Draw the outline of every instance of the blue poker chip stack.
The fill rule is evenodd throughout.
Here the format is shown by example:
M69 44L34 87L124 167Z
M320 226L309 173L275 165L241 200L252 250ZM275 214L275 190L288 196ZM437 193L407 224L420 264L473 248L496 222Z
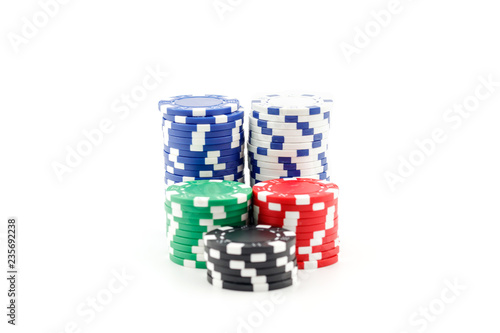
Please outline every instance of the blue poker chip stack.
M207 179L217 179L244 182L244 148L245 138L243 129L244 113L237 99L232 99L219 95L204 95L200 96L188 95L180 95L159 102L159 108L163 115L164 155L165 159L165 181L166 185L192 180Z
M328 156L328 138L330 127L330 114L332 110L332 100L322 98L314 95L303 94L301 95L269 95L257 100L252 100L252 109L249 119L249 139L247 147L248 151L250 174L250 182L252 186L261 181L279 178L297 177L329 180L327 154Z

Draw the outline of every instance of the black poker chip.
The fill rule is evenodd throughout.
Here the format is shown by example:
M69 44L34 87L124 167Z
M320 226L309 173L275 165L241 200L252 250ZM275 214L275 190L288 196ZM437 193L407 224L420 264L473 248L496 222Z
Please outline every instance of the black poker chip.
M289 256L284 254L280 257L276 258L267 258L267 260L262 262L250 262L243 260L234 260L236 259L229 260L213 258L205 252L205 260L214 264L214 265L226 267L232 269L257 268L266 268L279 267L284 266L290 262L296 260L295 254Z
M292 278L277 282L268 283L250 284L243 284L230 282L213 278L209 275L207 275L207 281L213 285L213 286L218 287L224 289L242 291L247 291L251 292L256 291L268 291L273 290L280 289L291 286L296 282L296 278Z
M226 274L225 274L207 269L207 275L211 277L216 279L234 283L252 284L267 283L277 282L287 280L297 276L298 268L295 267L292 271L284 273L268 275L264 275L252 277L244 277Z
M225 266L214 265L213 263L209 262L206 263L208 269L218 272L226 274L244 277L251 277L265 275L277 274L284 273L292 271L297 265L296 260L288 262L285 266L266 268L255 268L233 269L229 268Z

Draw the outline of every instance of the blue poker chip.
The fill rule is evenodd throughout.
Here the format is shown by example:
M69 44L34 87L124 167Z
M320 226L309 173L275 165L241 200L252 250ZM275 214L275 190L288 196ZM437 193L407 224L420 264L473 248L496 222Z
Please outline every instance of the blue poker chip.
M223 176L215 177L198 177L184 176L180 176L172 174L165 172L165 183L168 183L168 179L169 180L176 182L182 182L194 180L207 180L214 179L225 180L236 181L243 177L243 172Z
M329 99L324 99L318 96L307 94L303 94L299 95L268 95L258 100L253 100L251 105L253 110L263 113L267 113L271 115L276 115L283 116L287 115L298 116L315 115L330 111L332 110L333 105L333 101Z
M256 140L249 139L249 143L255 146L265 148L278 150L301 149L308 149L319 148L328 144L327 140L319 141L313 141L301 143L284 143L268 142L264 142Z
M178 162L171 161L166 156L165 161L165 169L169 166L177 169L197 171L208 170L216 171L229 169L236 168L240 165L244 165L244 157L230 162L225 162L214 164L190 164Z
M221 95L181 95L179 96L174 96L167 100L161 100L158 105L160 110L164 114L194 117L216 116L217 115L229 114L239 109L239 101L236 99L231 99Z
M219 115L213 116L197 117L185 116L180 116L165 114L163 116L164 119L177 123L190 124L215 124L228 123L233 122L240 119L243 119L244 115L244 111L240 110L242 111L238 111L228 114Z
M251 177L250 178L250 186L252 187L256 184L262 181L259 180L255 180L255 178ZM330 182L330 177L328 177L323 180Z
M267 156L279 156L281 155L293 157L302 157L315 155L324 152L328 149L328 145L317 148L307 149L282 150L278 150L254 146L250 144L247 144L247 148L249 152L260 155Z
M199 158L216 157L228 155L239 155L245 149L241 146L237 148L221 150L209 151L195 151L183 150L171 147L165 146L164 144L164 151L172 155L190 157Z
M198 177L205 178L222 177L227 175L236 174L243 172L243 168L244 164L241 164L235 167L223 170L186 170L175 168L169 166L166 168L166 172L179 176L183 176Z
M183 124L172 122L163 118L163 126L164 130L167 129L171 129L183 131L200 132L210 132L215 131L230 130L234 128L239 127L243 125L243 119L239 119L233 122L218 124Z
M203 132L189 131L169 129L164 129L164 134L166 135L182 138L212 138L228 136L232 136L237 134L244 130L242 125L238 127L226 130L217 131L209 132Z
M164 155L165 161L189 164L192 165L211 165L225 163L229 163L237 161L244 157L243 151L235 154L225 155L217 157L203 157L199 158L193 157L189 157L174 155L164 151Z
M271 176L282 177L305 177L310 176L313 174L317 174L322 173L328 171L328 164L326 164L321 166L314 169L288 170L270 169L266 169L258 167L251 165L250 168L250 172L253 172L255 174L259 174ZM314 170L316 171L310 171Z
M220 151L237 148L245 143L244 137L238 140L229 143L225 143L210 145L196 145L182 144L175 142L168 142L168 147L186 151L199 152L216 151Z
M329 129L329 126L324 126L317 128L298 129L294 130L286 129L280 129L264 128L256 126L250 124L249 129L259 134L262 134L276 136L305 136L314 135L320 133L328 133Z
M298 138L294 137L287 136L281 135L272 135L262 134L256 133L250 130L249 133L249 138L254 138L258 140L265 141L280 143L312 141L320 141L328 137L328 133L321 133L313 134L312 136L308 136L307 139L303 137ZM299 139L304 139L303 141Z
M295 170L308 169L327 164L327 158L323 158L319 160L313 162L291 163L282 163L284 164L261 161L250 158L248 163L253 167L269 168L273 168L281 170Z
M213 145L217 144L230 143L237 140L244 140L244 131L240 131L237 135L231 136L224 136L213 138L187 138L171 136L167 137L169 143L173 142L182 144L187 145Z
M254 178L255 180L262 181L274 179L283 178L289 178L289 176L268 176L258 173L251 171L250 172L250 177ZM314 176L308 176L303 178L312 178L321 180L325 180L329 179L327 172L321 172L323 173L319 173L313 177Z
M249 157L252 159L256 160L260 160L273 163L285 164L298 163L303 161L304 157L300 157L268 156L261 156L257 154L251 153L253 152L248 152ZM320 160L327 157L325 152L323 152L316 155L313 155L306 157L306 162Z
M306 116L287 115L281 116L277 115L273 115L266 113L261 113L257 111L252 111L252 118L259 119L269 121L289 123L311 122L318 121L330 118L330 112L328 111L321 114Z

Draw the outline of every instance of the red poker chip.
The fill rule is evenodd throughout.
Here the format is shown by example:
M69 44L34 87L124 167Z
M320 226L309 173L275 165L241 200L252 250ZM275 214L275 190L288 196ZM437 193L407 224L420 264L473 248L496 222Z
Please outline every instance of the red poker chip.
M337 230L338 228L337 219L334 220L333 223L324 223L315 225L301 226L296 227L283 224L282 222L276 223L271 221L267 221L264 219L260 218L253 221L257 224L264 224L287 229L296 233L306 233L324 230L328 230L333 229Z
M307 261L297 262L297 265L299 269L304 269L306 270L311 269L315 269L329 266L334 264L338 262L338 255L336 255L329 258L313 261Z
M317 252L309 254L296 255L296 257L297 261L302 262L319 260L326 259L333 256L338 255L339 251L339 247L338 246L333 249L321 252Z
M338 233L333 233L335 234L331 235L321 238L316 239L300 240L296 240L296 246L299 247L303 247L316 246L326 244L333 242L338 238Z
M295 205L285 204L273 202L264 202L257 199L253 197L253 205L267 210L281 212L292 211L307 212L324 211L333 206L336 211L336 201L331 201L319 202L308 205Z
M297 206L307 206L315 203L328 202L338 199L338 186L330 182L307 178L285 178L269 180L257 183L253 188L253 198L262 202L269 202Z
M305 246L301 247L297 246L296 249L296 253L297 255L308 254L318 252L322 252L334 249L335 247L339 246L339 242L337 238L336 240L332 241L332 242L316 246Z
M264 207L259 206L254 202L253 209L254 213L265 215L270 217L283 218L306 219L315 218L333 214L337 218L337 210L334 206L323 210L317 211L300 211L292 209L288 211L276 211L270 210Z
M306 226L326 223L332 220L334 218L330 215L326 215L319 217L312 218L306 219L301 219L287 218L268 216L264 214L258 214L255 210L253 215L256 220L260 219L268 221L275 223L281 223L285 225L298 227L301 226Z
M334 228L321 230L313 232L302 232L296 233L296 240L306 240L323 238L334 234L337 233L338 227L339 226L334 226ZM283 227L286 229L289 227Z

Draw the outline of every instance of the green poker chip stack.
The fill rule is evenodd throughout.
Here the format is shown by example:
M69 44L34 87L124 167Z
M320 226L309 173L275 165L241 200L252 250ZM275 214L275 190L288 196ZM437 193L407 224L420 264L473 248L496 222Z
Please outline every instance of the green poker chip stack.
M194 268L206 268L206 262L203 254L204 250L203 236L208 232L223 226L230 226L234 227L247 225L249 216L248 211L251 204L252 188L239 182L222 180L195 180L171 185L166 189L165 207L167 226L167 236L169 247L169 256L171 261L179 265Z

